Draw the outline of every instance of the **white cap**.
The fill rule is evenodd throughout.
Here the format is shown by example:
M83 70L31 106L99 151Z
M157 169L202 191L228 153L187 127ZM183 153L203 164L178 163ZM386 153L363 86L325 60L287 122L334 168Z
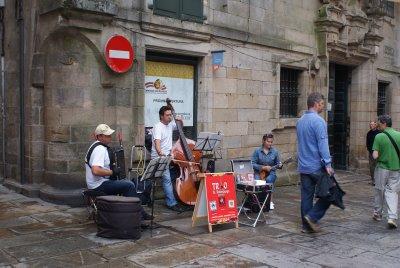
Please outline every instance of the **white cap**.
M102 135L100 134L106 135L110 135L114 133L116 131L112 129L106 124L100 124L96 127L95 131L95 135Z

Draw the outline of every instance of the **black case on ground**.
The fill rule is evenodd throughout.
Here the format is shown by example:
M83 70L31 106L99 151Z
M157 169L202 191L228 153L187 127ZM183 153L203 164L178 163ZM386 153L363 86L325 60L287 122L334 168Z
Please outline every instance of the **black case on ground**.
M129 239L139 239L141 236L141 202L139 198L134 197L112 196L99 196L96 201L97 209L97 227L98 229L97 236L108 238Z

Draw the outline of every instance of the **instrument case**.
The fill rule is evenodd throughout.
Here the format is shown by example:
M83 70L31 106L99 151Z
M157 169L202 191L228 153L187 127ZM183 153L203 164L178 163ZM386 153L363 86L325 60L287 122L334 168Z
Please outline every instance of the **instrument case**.
M134 197L112 196L99 196L96 201L97 209L97 227L98 229L97 236L108 238L127 239L139 239L141 236L141 202L139 198Z

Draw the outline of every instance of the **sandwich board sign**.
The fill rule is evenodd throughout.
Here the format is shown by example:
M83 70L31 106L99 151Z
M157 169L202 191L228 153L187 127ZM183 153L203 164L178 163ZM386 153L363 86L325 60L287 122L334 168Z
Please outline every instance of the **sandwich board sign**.
M206 173L204 179L201 180L196 203L192 218L192 226L194 226L201 220L207 219L207 221L209 232L212 232L212 226L214 225L234 222L237 229L238 227L238 216L235 179L233 173L229 172L230 173Z

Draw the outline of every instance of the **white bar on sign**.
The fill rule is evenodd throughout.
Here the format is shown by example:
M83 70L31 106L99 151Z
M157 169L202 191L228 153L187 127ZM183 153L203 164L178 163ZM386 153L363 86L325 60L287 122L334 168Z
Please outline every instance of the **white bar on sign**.
M129 51L115 50L109 50L109 58L125 59L129 59Z

